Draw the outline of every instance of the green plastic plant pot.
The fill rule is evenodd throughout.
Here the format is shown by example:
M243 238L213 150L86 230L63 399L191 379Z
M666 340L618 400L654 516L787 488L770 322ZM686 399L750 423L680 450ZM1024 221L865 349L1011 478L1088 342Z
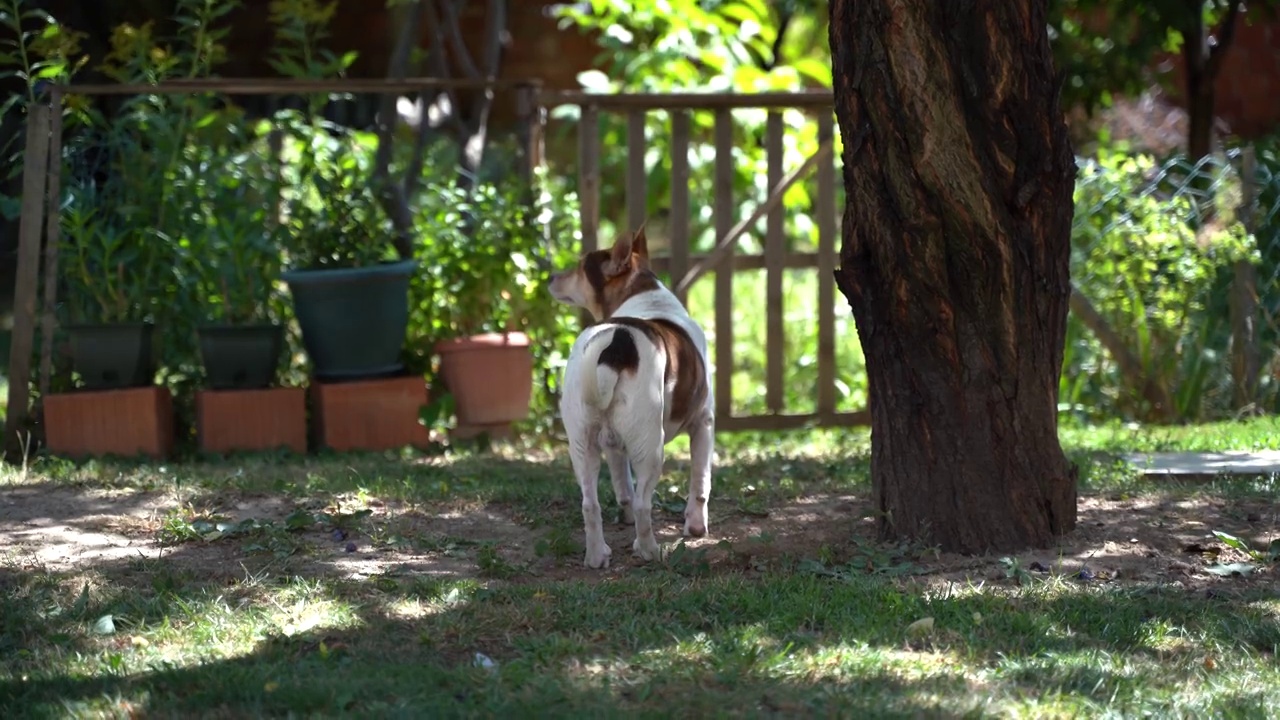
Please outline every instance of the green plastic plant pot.
M417 268L417 261L406 260L359 268L325 269L297 269L284 272L281 276L289 287L304 346L313 366L313 375L320 380L349 380L394 374L403 368L400 357L408 322L408 292L411 275Z
M70 342L72 369L81 376L84 389L102 390L149 386L153 384L156 368L153 341L153 323L119 323L115 324L79 324L66 327Z
M260 389L268 387L274 379L283 345L283 329L280 325L263 324L259 325L215 325L199 327L198 332L201 356L205 370L207 386L215 390Z

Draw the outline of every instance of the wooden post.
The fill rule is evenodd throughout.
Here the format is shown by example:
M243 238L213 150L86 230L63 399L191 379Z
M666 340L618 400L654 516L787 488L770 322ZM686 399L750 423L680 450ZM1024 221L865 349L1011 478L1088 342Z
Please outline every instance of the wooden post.
M62 144L62 91L55 87L50 94L51 111L49 120L50 130L48 158L46 203L47 214L43 280L44 284L43 303L43 317L41 327L41 361L39 383L40 402L49 394L52 374L53 340L55 336L57 292L60 244Z
M593 104L581 107L579 126L579 206L583 254L598 249L600 186L600 169L599 110Z
M595 105L583 105L581 109L579 123L579 198L580 230L582 237L582 252L586 253L598 249L599 212L601 179L600 168L599 111ZM584 328L592 324L594 319L584 310L580 313L581 323Z
M780 414L783 410L784 348L785 344L783 279L785 258L784 209L778 202L769 212L766 225L765 253L766 273L766 406L771 413ZM769 193L777 192L776 188L783 180L783 140L784 128L781 113L771 112L767 115L766 128L767 186Z
M8 401L4 443L5 455L10 462L21 462L24 454L29 410L31 363L33 357L42 228L49 157L50 125L51 108L43 104L34 104L29 107L24 163L23 191L19 231L18 258L14 296L14 316L10 363Z
M1239 409L1251 408L1256 400L1260 369L1260 356L1257 333L1258 307L1257 273L1254 264L1244 260L1234 263L1230 303L1232 335L1232 368L1235 406ZM1247 232L1253 233L1256 227L1256 214L1255 210L1257 174L1255 151L1251 145L1243 148L1241 169L1242 183L1242 196L1239 214Z
M734 243L724 247L723 256L715 267L716 280L715 303L715 408L717 424L732 417L732 378L734 361L733 344L733 268ZM714 140L715 149L714 168L714 219L718 246L733 229L735 209L733 198L734 167L733 162L733 124L731 111L726 108L715 111Z
M518 85L516 92L517 115L518 119L517 131L520 139L521 159L521 170L526 184L532 181L535 169L543 163L544 135L544 113L539 101L539 89L534 83Z
M822 416L835 414L835 370L836 356L835 333L835 284L834 273L837 259L836 238L836 221L837 217L835 163L830 159L818 164L816 210L818 226L818 322L817 413ZM821 146L833 141L833 114L825 110L818 117L818 141Z
M646 114L644 110L633 110L628 115L627 147L628 151L628 167L626 177L627 231L635 231L645 222L647 215L647 176L645 162L646 145L645 138L645 118Z
M690 204L689 197L690 172L688 154L691 126L690 112L681 110L672 113L671 197L670 202L670 260L669 271L671 286L680 300L687 305L687 290L679 285L687 270L690 250L689 225Z

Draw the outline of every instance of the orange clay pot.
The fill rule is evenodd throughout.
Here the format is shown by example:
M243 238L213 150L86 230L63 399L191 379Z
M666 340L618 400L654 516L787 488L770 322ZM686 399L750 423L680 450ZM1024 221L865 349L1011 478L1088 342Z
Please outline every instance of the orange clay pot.
M519 332L483 334L437 342L434 348L440 359L440 374L444 384L454 399L459 426L501 426L528 418L532 391L532 358L527 335Z

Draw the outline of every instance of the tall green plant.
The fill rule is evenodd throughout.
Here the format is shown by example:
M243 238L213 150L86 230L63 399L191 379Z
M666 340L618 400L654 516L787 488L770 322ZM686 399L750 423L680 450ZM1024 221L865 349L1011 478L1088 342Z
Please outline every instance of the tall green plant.
M208 180L200 185L196 203L191 212L191 228L182 246L186 263L185 271L196 287L199 300L204 310L203 319L217 323L234 324L260 323L273 319L273 300L279 294L276 287L281 267L281 254L270 231L276 221L271 216L273 202L279 191L280 177L272 168L270 157L249 141L243 146L211 147L204 162L211 166Z
M1160 166L1153 157L1103 149L1096 160L1084 161L1075 191L1076 219L1073 229L1072 275L1075 285L1093 304L1140 362L1143 374L1137 379L1118 372L1092 336L1075 325L1080 319L1072 315L1060 394L1064 402L1140 419L1154 419L1140 384L1150 382L1166 389L1174 400L1173 417L1195 421L1229 395L1230 372L1225 350L1229 335L1224 308L1214 300L1222 293L1224 277L1237 260L1257 258L1254 239L1227 211L1205 224L1198 217L1195 187L1208 184L1219 194L1223 208L1239 202L1239 183L1229 168L1202 166L1189 172L1177 160ZM1198 173L1214 176L1204 183L1191 176Z
M238 112L208 94L143 93L125 97L112 115L95 115L85 132L73 135L64 214L64 281L67 306L89 321L148 320L163 328L159 336L160 363L167 378L180 384L198 376L195 329L204 319L200 273L191 272L194 257L212 268L218 260L209 244L209 204L225 186L216 156L245 143L235 127L240 120ZM108 77L120 83L145 84L210 77L225 57L226 18L241 0L176 0L172 34L162 33L153 19L140 25L122 24L113 30L109 49L97 66ZM123 254L132 258L127 263L116 260ZM114 286L128 291L103 292Z
M279 207L281 219L276 236L293 267L310 269L366 266L394 258L393 231L374 190L372 148L376 147L376 136L327 122L320 113L328 99L323 93L308 94L306 111L286 109L276 114L269 129L283 134L279 159L284 176ZM283 76L301 79L340 77L355 59L355 53L335 54L325 46L337 3L314 0L273 0L269 7L276 40L269 61Z
M89 61L80 49L85 35L63 25L43 9L32 7L22 0L0 0L0 81L17 80L23 90L0 100L0 127L15 130L0 139L0 157L7 161L3 181L13 181L24 168L22 133L15 131L25 119L28 107L40 100L40 90L46 83L68 83ZM73 128L84 123L89 113L89 108L82 97L68 97L64 109L64 125ZM21 197L0 192L0 221L15 221L20 213Z

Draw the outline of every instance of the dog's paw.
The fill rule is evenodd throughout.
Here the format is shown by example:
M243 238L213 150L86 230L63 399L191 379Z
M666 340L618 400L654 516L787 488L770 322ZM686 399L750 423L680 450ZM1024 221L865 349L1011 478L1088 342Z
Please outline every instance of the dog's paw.
M705 507L686 510L683 531L684 536L689 537L704 537L708 532L708 519Z
M598 548L588 548L584 558L584 565L589 568L596 569L608 568L610 562L611 550L607 544L603 544Z
M659 559L661 555L660 545L651 537L644 541L638 536L633 543L633 550L643 561L653 561Z
M687 537L693 537L698 538L706 536L708 531L707 525L705 521L690 519L686 519L683 528L683 535Z

